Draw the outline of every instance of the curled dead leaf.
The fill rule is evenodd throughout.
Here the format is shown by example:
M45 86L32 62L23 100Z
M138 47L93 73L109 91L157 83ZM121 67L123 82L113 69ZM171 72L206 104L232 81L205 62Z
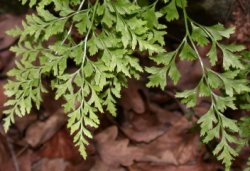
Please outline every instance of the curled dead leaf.
M127 139L117 139L118 133L118 129L116 126L112 126L103 131L95 136L96 145L97 151L99 154L102 161L108 165L111 166L117 167L121 165L123 166L127 166L132 165L134 161L138 156L142 155L141 150L135 147L131 146L129 146L129 140Z
M33 147L36 147L46 142L47 141L66 123L67 119L66 115L64 114L62 110L58 110L58 111L49 117L45 122L39 121L36 122L29 127L26 132L25 139L28 144Z

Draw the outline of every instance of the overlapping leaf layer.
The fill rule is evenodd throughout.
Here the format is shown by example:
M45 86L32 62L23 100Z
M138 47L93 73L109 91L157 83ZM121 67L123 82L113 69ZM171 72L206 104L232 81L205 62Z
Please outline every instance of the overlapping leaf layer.
M23 4L28 3L31 7L35 6L37 13L28 15L20 28L16 28L8 32L11 36L20 37L18 44L10 49L22 58L16 62L16 67L9 72L9 76L14 77L13 81L9 80L5 87L6 93L10 98L5 105L9 107L5 112L6 116L4 126L6 131L14 121L15 114L20 117L30 113L33 103L38 109L42 101L41 94L47 92L42 78L47 77L51 78L50 85L55 92L55 99L63 98L65 102L63 106L68 116L68 127L83 157L87 156L85 147L88 143L87 138L93 138L88 128L92 127L97 128L100 123L98 114L106 111L116 116L116 101L120 96L121 87L126 86L128 78L139 78L144 69L139 60L134 54L138 52L147 52L149 58L157 64L150 67L145 67L149 80L147 87L159 87L164 90L169 76L172 80L177 85L181 75L176 64L177 59L191 61L198 60L201 67L202 77L195 88L177 93L177 98L182 98L182 102L188 107L194 107L201 96L210 98L211 106L208 112L199 119L203 141L207 143L215 139L219 142L213 153L229 169L232 161L239 153L231 144L241 146L247 142L246 137L239 139L239 135L247 135L246 131L241 133L246 127L245 121L240 127L236 120L230 119L223 114L227 108L237 109L236 98L241 97L246 103L250 89L247 80L249 62L246 55L241 56L240 51L245 50L243 46L233 44L227 45L221 43L222 38L228 38L234 32L233 28L226 29L220 24L209 26L201 25L190 18L185 11L188 4L186 0L167 0L150 3L142 1L116 0L93 1L77 0L22 0ZM177 48L172 51L166 51L164 38L166 34L166 23L180 18L184 19L185 35ZM198 50L198 46L205 46L210 44L211 48L207 54L211 66L206 66ZM210 69L218 63L217 54L221 50L223 58L222 64L223 73ZM69 61L73 62L75 67L71 68L68 65ZM158 3L165 4L159 7ZM248 104L241 107L247 108ZM160 18L165 21L159 22Z

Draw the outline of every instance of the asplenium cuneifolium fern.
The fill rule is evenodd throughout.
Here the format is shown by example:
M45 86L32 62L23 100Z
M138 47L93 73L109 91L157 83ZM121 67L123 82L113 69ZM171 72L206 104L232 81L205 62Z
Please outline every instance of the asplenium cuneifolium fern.
M124 0L62 0L28 0L22 0L22 4L29 3L30 7L36 6L36 14L28 15L23 23L22 28L16 28L7 32L10 36L20 37L17 45L10 49L22 58L16 62L16 67L7 74L15 79L8 81L5 87L5 93L10 99L5 103L7 107L4 125L6 132L14 120L15 115L20 117L30 113L33 103L38 109L42 101L41 94L47 92L42 79L48 75L51 80L50 85L55 92L55 99L63 98L65 102L63 106L68 116L68 127L74 138L74 142L79 148L81 155L86 158L86 152L85 147L88 143L87 138L92 138L92 133L86 128L91 127L97 128L100 123L97 114L107 111L116 116L116 99L120 97L121 88L126 86L128 78L139 78L144 69L140 64L138 58L134 56L134 51L143 52L147 51L150 59L154 61L157 65L145 68L149 78L148 87L159 86L162 90L166 87L168 75L176 85L181 76L176 65L176 59L192 61L197 60L201 67L202 77L195 88L177 93L177 98L182 98L182 102L188 107L194 107L199 97L208 97L211 101L211 106L208 112L197 121L201 127L201 135L205 144L215 139L219 142L213 152L224 164L228 171L232 161L239 153L232 144L240 146L247 143L246 138L237 138L241 131L236 120L230 119L223 114L227 108L236 109L235 100L240 95L244 100L249 91L246 68L249 64L245 58L240 56L240 51L244 50L244 46L232 44L226 45L221 43L222 38L228 38L234 32L233 28L226 29L223 25L204 26L191 19L186 12L187 0L172 0L156 1L152 3L142 3L143 0L134 1ZM185 34L178 47L173 51L166 51L164 38L166 34L166 24L159 23L159 18L165 18L169 23L173 20L178 20L181 15L184 21ZM223 72L217 72L206 66L196 47L211 44L211 48L207 54L212 67L217 64L217 51L221 51L223 58ZM67 65L69 60L73 61L75 66L71 68ZM158 3L165 4L160 9Z

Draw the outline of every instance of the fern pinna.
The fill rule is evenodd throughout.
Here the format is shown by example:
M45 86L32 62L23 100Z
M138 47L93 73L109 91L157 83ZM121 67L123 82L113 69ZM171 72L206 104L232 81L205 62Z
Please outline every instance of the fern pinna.
M210 26L204 26L191 19L187 14L186 9L188 5L187 0L165 0L152 3L142 0L135 1L123 0L106 0L102 1L96 0L52 0L22 0L23 5L28 3L30 7L35 6L37 13L28 15L20 28L11 29L8 34L15 37L20 37L17 45L10 49L22 58L16 62L16 67L7 74L15 79L8 81L5 87L5 93L10 99L5 103L7 107L4 127L6 132L14 121L15 114L20 117L30 113L33 103L39 109L42 99L41 94L47 92L42 80L46 75L52 78L50 85L55 92L55 99L63 98L65 102L63 106L68 116L68 127L83 158L87 156L85 147L88 143L87 138L92 138L92 133L86 128L91 127L97 128L100 124L98 113L108 112L116 116L116 99L120 97L121 88L126 86L128 79L133 78L139 79L144 71L148 73L148 87L158 87L165 89L168 76L172 79L174 84L177 84L181 76L176 65L176 59L192 61L198 60L202 69L202 77L195 88L177 93L176 97L181 98L183 103L188 107L194 107L200 97L208 97L211 102L211 106L207 113L198 120L201 127L201 135L203 142L207 143L215 139L219 142L213 152L216 157L224 163L225 167L229 170L232 160L239 154L234 145L241 147L247 143L247 138L239 135L243 135L237 120L230 119L223 114L227 108L237 109L236 100L240 96L246 103L249 90L247 77L248 55L241 56L241 51L245 49L244 46L234 44L226 45L221 43L222 38L229 38L235 28L226 28L221 24ZM184 22L185 35L177 48L172 51L166 51L164 37L166 33L166 23L179 19L180 15ZM157 64L150 67L141 66L138 58L134 56L134 51L148 53L149 58ZM206 66L198 50L198 46L205 46L210 44L211 48L207 54L211 66ZM218 72L210 68L218 62L217 51L221 51L223 55L223 72ZM75 69L69 69L67 65L68 60L74 61ZM164 19L168 22L159 23L159 18ZM164 4L159 8L158 3Z

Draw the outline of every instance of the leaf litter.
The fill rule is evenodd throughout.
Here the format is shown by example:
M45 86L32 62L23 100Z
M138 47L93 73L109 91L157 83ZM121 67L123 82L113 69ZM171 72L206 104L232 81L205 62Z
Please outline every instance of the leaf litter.
M187 111L196 114L186 118L186 109L183 109L175 98L171 94L178 90L182 90L194 86L196 82L200 79L200 69L198 64L194 63L187 63L179 62L178 65L183 76L176 90L170 89L174 86L169 84L166 92L162 92L157 89L145 89L143 80L140 81L130 80L128 87L122 90L122 97L119 103L119 109L118 118L113 118L106 116L102 116L103 122L101 128L94 131L94 140L90 142L87 150L89 155L87 160L82 160L77 150L73 145L72 138L66 128L66 123L67 117L61 110L60 103L54 103L53 95L51 93L45 96L45 102L42 107L42 111L32 111L31 115L17 120L17 125L12 127L8 135L0 134L0 171L17 171L17 167L20 171L132 171L215 171L221 169L221 166L214 158L207 147L200 142L198 130L195 126L196 117L206 112L208 106L206 101L201 101L199 105L192 111ZM6 36L3 31L20 23L22 17L18 17L10 14L0 16L0 49L7 47L15 41ZM0 51L0 75L5 75L7 70L13 65L13 54L7 50ZM5 102L6 98L3 93L3 85L6 80L3 78L0 85L0 117L2 118L3 103ZM236 161L236 167L232 168L236 170L242 167L241 161ZM232 14L237 17L240 13L238 9ZM198 49L202 54L205 49ZM236 22L236 26L243 25ZM239 35L236 39L243 39ZM45 117L41 119L41 112ZM14 159L10 151L14 152ZM243 42L247 42L244 38Z

